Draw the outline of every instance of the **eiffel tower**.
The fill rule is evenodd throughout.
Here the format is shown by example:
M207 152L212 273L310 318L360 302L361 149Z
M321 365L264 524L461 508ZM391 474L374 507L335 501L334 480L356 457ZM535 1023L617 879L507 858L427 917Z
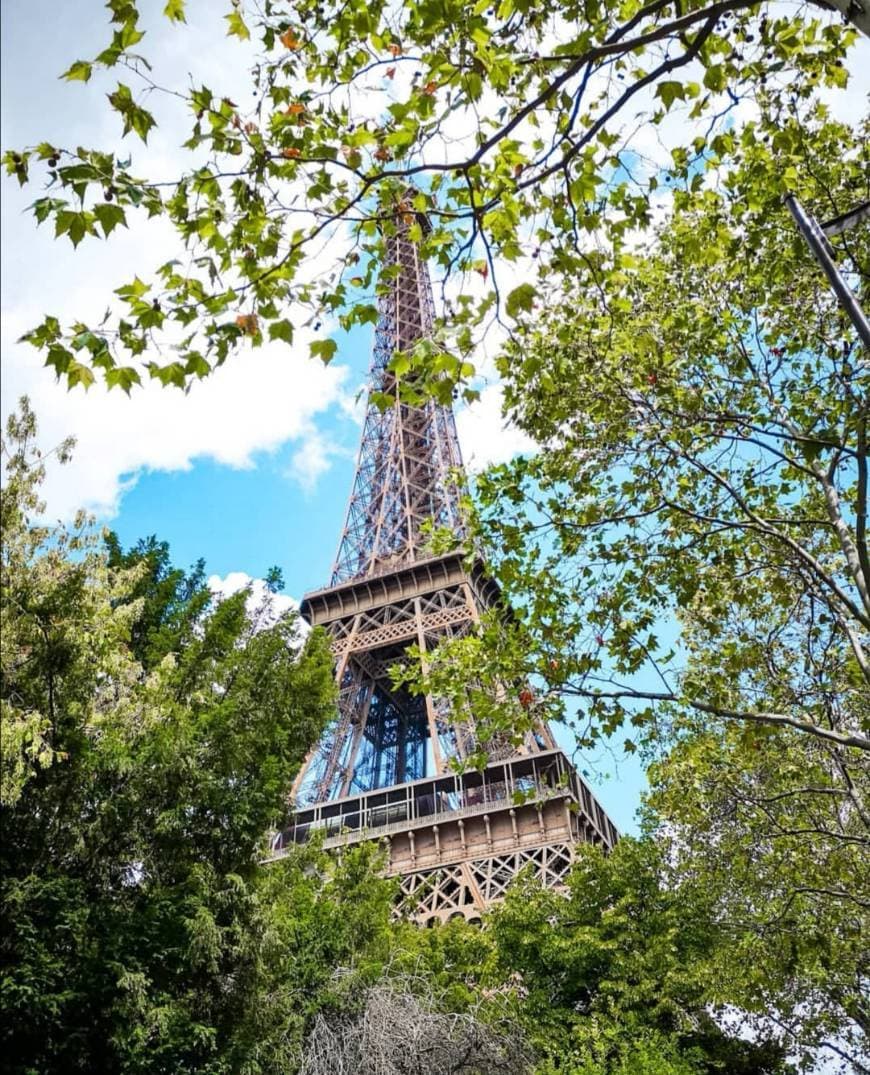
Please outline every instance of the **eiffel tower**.
M502 607L499 588L478 559L470 568L459 545L465 535L460 505L461 455L452 408L429 399L418 404L399 400L391 361L396 351L407 351L432 331L434 308L431 281L411 226L429 229L428 219L404 202L386 239L387 255L370 375L370 390L389 394L396 401L383 411L369 399L351 496L329 587L306 594L300 610L307 623L325 628L331 635L339 697L336 718L306 760L293 788L293 813L287 828L273 839L273 856L321 831L327 848L379 839L387 848L387 873L400 878L403 909L423 924L460 915L472 921L502 896L511 880L529 863L545 885L563 884L581 840L613 846L617 830L545 726L526 734L521 743L478 743L473 712L457 721L436 697L413 694L393 684L390 671L413 644L424 656L442 641L474 631L484 610ZM448 528L456 535L457 550L439 556L427 550L427 527ZM483 770L461 764L484 747L489 761Z

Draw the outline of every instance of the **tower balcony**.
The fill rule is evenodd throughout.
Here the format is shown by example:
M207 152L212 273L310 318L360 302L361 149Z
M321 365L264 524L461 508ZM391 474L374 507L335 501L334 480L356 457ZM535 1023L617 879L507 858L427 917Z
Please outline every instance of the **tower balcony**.
M561 750L550 750L491 762L486 768L435 776L326 801L296 810L285 828L273 837L268 858L274 860L318 834L327 848L336 848L375 839L385 844L388 854L387 874L398 875L488 857L520 849L591 842L611 848L619 834L589 788Z

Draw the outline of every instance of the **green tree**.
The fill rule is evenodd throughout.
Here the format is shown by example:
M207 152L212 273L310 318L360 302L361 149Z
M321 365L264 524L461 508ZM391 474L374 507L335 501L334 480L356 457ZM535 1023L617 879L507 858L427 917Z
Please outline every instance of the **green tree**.
M541 1075L618 1075L638 1070L657 1075L691 1075L720 1071L758 1075L789 1071L778 1031L746 1042L735 1029L722 1030L716 1019L725 1003L714 994L711 973L729 936L713 915L714 905L703 878L675 877L664 849L648 836L638 840L624 837L609 856L592 846L582 846L565 893L543 888L532 876L522 877L488 916L483 931L460 922L407 937L403 959L435 981L458 1011L487 998L494 1015L515 1019L536 1049Z
M2 969L4 1063L14 1071L285 1071L297 1063L307 1021L331 995L330 976L336 965L369 966L388 931L393 886L376 878L372 849L358 851L337 865L315 847L265 869L266 831L284 813L293 775L335 705L327 641L316 631L301 641L294 615L259 619L246 611L246 591L208 606L198 568L187 578L172 570L164 547L150 542L127 554L110 541L108 556L83 518L72 531L35 525L42 464L31 452L36 423L25 403L3 441L2 668L3 776Z
M481 635L444 646L429 660L429 687L458 706L470 704L490 731L517 729L543 717L568 718L584 746L620 728L655 761L651 805L679 877L706 880L711 916L729 929L733 940L711 972L720 999L778 1020L796 1048L840 1050L859 1070L867 1069L867 850L870 843L870 632L867 429L870 406L868 360L779 199L790 186L819 217L833 216L868 196L867 130L834 122L822 106L771 102L760 118L733 132L733 165L723 178L677 166L673 204L650 247L628 243L598 252L595 284L565 288L559 321L531 324L502 360L508 412L543 449L488 473L478 484L477 535L516 610L512 621L490 619ZM865 296L870 278L868 231L860 229L837 240L837 255ZM500 704L492 701L497 683L530 684Z
M228 34L256 44L250 108L234 103L219 86L163 86L141 51L144 34L135 0L109 0L113 40L93 58L76 60L64 75L72 82L106 77L108 105L121 122L122 132L146 140L159 118L150 108L182 109L190 122L190 166L173 179L137 176L115 150L43 144L5 152L5 167L23 183L46 176L50 188L33 202L34 217L77 245L86 238L106 238L137 215L168 218L179 238L179 257L120 283L100 324L84 316L69 326L50 315L27 337L68 384L90 384L98 374L128 392L145 374L179 387L219 366L242 342L291 341L300 322L337 314L344 328L375 320L376 275L399 208L424 258L434 259L447 278L465 278L464 295L445 315L451 331L420 349L418 366L430 389L448 400L453 385L468 376L476 325L489 314L516 316L536 304L538 291L551 279L597 281L589 250L648 225L661 170L645 161L634 131L639 127L658 133L680 164L729 157L731 110L769 90L784 97L847 84L844 60L858 30L870 31L860 5L752 3L747 0L549 3L425 0L397 6L363 0L233 3L225 17ZM498 281L505 265L527 258L523 282L504 295ZM163 13L184 33L184 1L170 0ZM324 268L313 256L331 236L337 260ZM311 351L328 362L337 345L321 336ZM468 276L485 287L479 303L469 294ZM168 364L154 345L163 341L177 350ZM431 230L413 215L428 212Z
M669 715L685 712L810 735L851 759L870 749L870 657L870 558L867 545L867 431L869 402L867 359L813 259L790 224L779 196L791 184L820 216L852 204L867 192L867 133L832 121L820 104L808 116L775 110L733 135L735 166L714 190L699 175L677 169L684 181L649 253L626 244L598 255L597 283L566 290L560 320L533 324L502 359L508 414L545 449L489 471L479 483L478 535L517 610L512 621L492 617L483 636L444 646L430 676L434 691L464 701L466 683L477 677L474 705L495 724L563 714L566 697L582 702L584 740L625 722L666 734ZM840 253L862 288L870 278L868 235L860 230L842 241ZM525 680L540 685L532 707L493 702L493 683ZM671 616L678 620L679 639L659 637Z
M194 637L198 623L213 604L213 595L205 580L205 560L200 559L187 572L172 565L168 543L159 541L153 535L140 541L124 552L116 533L109 531L103 537L108 567L114 571L136 567L135 581L123 598L124 603L138 602L137 611L130 630L130 648L135 658L149 670L170 653L175 653L189 644ZM279 568L273 567L267 571L265 581L266 592L260 607L250 610L253 626L257 629L273 617L272 596L283 588L283 577Z
M684 720L676 746L650 769L649 817L671 865L674 885L703 883L711 913L729 942L720 949L709 978L710 997L756 1014L756 1022L779 1028L791 1053L811 1067L820 1055L834 1062L842 1060L859 1072L870 1071L870 1012L866 997L870 974L866 938L870 924L870 894L866 874L870 828L860 800L870 775L862 758L850 759L829 744L777 731L708 726L697 720Z
M168 543L159 541L153 536L141 540L125 553L115 532L108 532L104 539L108 565L111 570L118 571L127 568L137 568L136 581L125 598L126 602L139 601L142 608L131 625L130 646L134 658L150 670L168 654L176 652L192 637L192 630L212 603L212 595L205 581L204 560L200 559L188 573L172 565Z

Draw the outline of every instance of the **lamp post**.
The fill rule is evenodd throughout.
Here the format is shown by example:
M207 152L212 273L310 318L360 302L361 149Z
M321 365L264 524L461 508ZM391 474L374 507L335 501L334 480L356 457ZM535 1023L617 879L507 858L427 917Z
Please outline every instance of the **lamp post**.
M838 300L850 317L865 347L870 351L870 323L855 295L850 289L835 260L827 236L839 234L864 220L870 220L870 202L863 203L854 209L824 224L820 224L807 212L793 194L785 195L784 200L807 243L825 273Z

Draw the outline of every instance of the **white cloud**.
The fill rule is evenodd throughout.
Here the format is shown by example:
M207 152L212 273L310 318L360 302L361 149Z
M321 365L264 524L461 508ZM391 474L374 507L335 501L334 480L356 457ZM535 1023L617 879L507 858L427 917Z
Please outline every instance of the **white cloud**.
M304 340L298 349L277 343L239 355L202 382L195 383L188 394L151 383L128 397L117 391L108 392L97 384L87 393L57 384L29 347L10 342L39 318L16 311L4 312L3 381L4 410L8 412L21 394L28 394L40 424L42 445L50 448L72 433L78 440L71 465L50 470L44 491L50 517L68 519L82 506L102 517L111 517L118 509L120 497L145 470L188 470L196 459L208 458L232 467L252 467L255 453L274 450L287 441L317 442L315 418L342 401L347 368L337 365L327 367L309 360ZM326 454L307 486L330 465Z
M330 468L331 460L338 452L317 429L313 429L305 436L300 446L292 455L289 467L286 472L288 476L295 480L305 492L312 493L320 478Z
M517 454L534 450L535 444L529 437L515 426L505 420L502 413L503 390L500 384L491 384L484 388L478 400L456 412L457 428L466 466L471 471L479 471L490 465L507 461Z
M309 491L332 462L325 436L318 426L329 411L350 427L353 402L345 368L337 363L327 367L307 357L312 331L299 326L306 315L290 309L287 315L298 326L293 348L277 342L257 350L244 349L187 394L152 382L128 397L96 385L87 393L59 386L34 349L14 341L50 312L66 324L76 318L99 323L113 289L130 281L134 272L147 279L155 267L179 253L179 239L167 221L130 218L130 228L118 228L108 244L88 239L74 252L66 240L54 241L50 227L36 228L27 206L39 191L15 186L4 182L3 214L2 411L8 414L21 394L28 394L40 424L42 445L49 449L70 434L78 444L70 466L51 469L44 490L49 518L69 519L81 506L106 519L117 513L122 495L147 471L188 469L201 458L233 467L254 466L257 454L299 442L298 464L289 475ZM4 45L4 144L24 145L44 137L61 144L117 145L132 152L132 172L173 176L189 165L188 154L180 148L190 116L155 99L160 121L147 147L132 139L119 143L118 119L104 108L103 95L115 76L98 74L86 85L59 83L55 77L77 55L91 55L94 43L108 30L101 9L95 5L95 25L67 11L60 12L55 47L25 60L20 49L35 24L52 10L47 0L34 0L35 7L14 13ZM172 83L217 83L243 101L254 53L223 37L224 23L201 1L191 6L187 30L178 33L156 14L150 27L159 80ZM208 47L190 54L191 33L208 31ZM316 276L336 255L327 249L308 267ZM26 95L20 91L25 67L28 74Z
M250 588L250 594L245 605L250 616L259 618L258 628L269 627L279 617L285 613L298 610L299 604L297 600L285 594L271 592L263 579L250 577L246 572L236 571L223 576L211 575L206 582L218 602L246 588ZM301 640L308 631L308 625L300 618L298 622L298 635Z

